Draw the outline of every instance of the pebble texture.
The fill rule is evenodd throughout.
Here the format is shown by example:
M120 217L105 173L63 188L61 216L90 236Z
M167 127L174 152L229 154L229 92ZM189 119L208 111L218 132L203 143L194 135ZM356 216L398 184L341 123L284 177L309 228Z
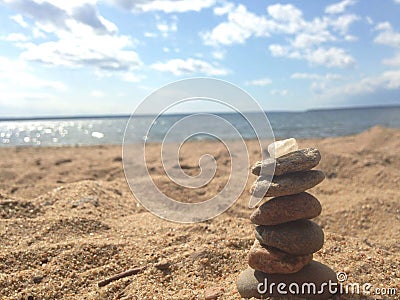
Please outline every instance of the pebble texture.
M315 197L308 193L302 192L303 193L273 198L265 202L251 214L250 219L252 222L258 225L275 225L301 219L311 219L320 215L322 208L320 202Z
M337 280L335 272L327 266L315 261L312 261L299 272L291 274L268 274L249 268L248 268L241 273L237 281L237 288L242 298L249 298L253 297L258 298L262 298L284 296L291 296L288 286L294 283L299 287L299 292L296 296L301 298L317 300L322 300L331 298L333 296L329 290L329 282L337 283ZM287 286L283 290L289 294L283 295L279 293L277 287L281 282ZM322 294L314 293L313 288L308 289L308 285L304 285L305 289L302 289L303 285L312 283L315 285L317 291L320 291L322 286ZM258 292L257 287L261 282L260 289L262 294ZM267 288L265 293L265 282L267 282ZM272 288L272 293L268 290Z
M249 192L254 196L258 198L267 197L275 197L288 195L300 193L305 191L315 186L324 180L325 176L323 172L318 170L308 170L310 171L305 171L286 174L281 176L275 176L272 180L272 182L268 181L265 177L259 177L252 186Z
M324 234L320 226L312 221L308 220L300 220L271 226L258 225L255 229L255 236L260 243L267 246L276 248L289 254L296 255L304 255L314 253L322 248L324 241Z
M263 246L256 240L254 244L250 250L248 258L248 263L251 268L270 274L287 274L294 273L299 271L312 260L313 255L311 254L306 255L302 256L292 256L277 249L271 248L269 247L267 248Z
M273 174L277 176L283 175L283 174L309 170L317 166L320 161L321 157L319 150L314 148L307 148L292 152L277 158L268 158L265 160L256 162L252 167L251 170L253 174L258 176L263 175L271 175L274 170L273 166L275 162L275 171Z

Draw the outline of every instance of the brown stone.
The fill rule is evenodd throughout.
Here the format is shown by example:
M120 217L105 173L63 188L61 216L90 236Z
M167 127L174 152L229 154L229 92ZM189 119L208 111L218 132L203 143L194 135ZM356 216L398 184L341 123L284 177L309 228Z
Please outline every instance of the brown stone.
M304 255L313 253L322 248L324 241L324 234L320 226L312 221L308 220L299 220L295 221L276 225L269 226L263 225L256 226L255 231L255 236L260 243L267 246L276 248L289 254L296 255Z
M335 295L339 289L335 272L327 266L315 261L312 261L298 272L291 274L267 274L260 271L248 268L241 273L237 281L237 288L242 298L250 298L254 297L260 299L260 298L294 296L315 300L323 300L328 299ZM287 292L285 295L282 291Z
M268 247L268 248L261 245L257 239L250 250L248 258L248 263L251 268L267 273L272 274L278 273L279 274L288 274L297 272L300 270L312 260L313 255L311 254L306 255L302 256L293 256L281 251L280 250Z
M251 169L252 173L259 176L262 175L273 175L278 176L283 174L296 172L309 170L317 166L321 158L319 150L314 148L307 148L295 151L282 156L275 159L273 158L268 158L262 161L259 161L254 164ZM270 173L274 170L273 166L275 162L275 170L274 174Z
M290 173L280 176L274 176L271 183L267 178L262 176L258 178L252 186L250 190L251 194L257 198L268 197L276 197L300 193L305 191L315 186L324 180L325 176L323 172L318 170L309 170L300 172Z
M250 220L257 225L274 225L297 220L302 219L311 219L320 215L322 208L320 202L313 196L303 191L302 193L291 195L273 198L267 201L254 211L250 217Z

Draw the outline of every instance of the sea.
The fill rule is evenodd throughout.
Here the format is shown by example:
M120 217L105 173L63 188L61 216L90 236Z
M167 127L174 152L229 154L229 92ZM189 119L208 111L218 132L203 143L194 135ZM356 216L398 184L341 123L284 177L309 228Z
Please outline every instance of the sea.
M124 132L130 116L97 116L75 117L23 119L0 119L0 147L19 146L66 146L122 144L124 140ZM343 136L356 134L377 125L394 128L400 128L400 104L399 106L312 110L297 112L266 112L274 134L277 139L292 137L299 138L317 138ZM129 140L139 142L145 140L151 142L162 142L169 129L180 120L191 115L185 114L161 115L155 121L151 131L146 137L141 135ZM252 139L256 138L255 132L242 116L236 113L221 113L217 115L226 120L235 127L243 139ZM137 126L141 124L148 124L149 119L154 120L154 116L134 116ZM196 132L196 126L203 123L215 132L215 126L209 122L202 122L198 120L191 125ZM225 138L237 139L238 135L225 131L220 133ZM205 139L214 138L205 134L195 135L194 139ZM264 117L260 112L259 114L260 121Z

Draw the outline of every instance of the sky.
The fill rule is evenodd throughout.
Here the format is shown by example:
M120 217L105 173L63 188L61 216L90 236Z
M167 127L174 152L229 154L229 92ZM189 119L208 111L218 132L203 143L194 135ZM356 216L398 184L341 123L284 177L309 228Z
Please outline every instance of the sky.
M195 77L211 77L231 82L249 93L267 111L293 111L320 108L400 104L400 0L286 1L173 0L68 0L0 0L0 117L18 117L72 115L131 114L142 100L158 88L175 81ZM196 111L196 107L184 106L181 111ZM215 109L202 104L203 111Z

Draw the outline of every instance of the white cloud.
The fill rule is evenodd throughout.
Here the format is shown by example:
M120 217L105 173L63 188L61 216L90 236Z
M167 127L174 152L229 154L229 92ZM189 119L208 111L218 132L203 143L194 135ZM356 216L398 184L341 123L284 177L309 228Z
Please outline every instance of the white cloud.
M34 90L46 89L50 89L54 91L65 91L67 88L63 82L52 80L43 79L35 75L26 63L26 62L19 60L11 60L5 57L0 57L0 81L5 84L8 90L12 91L15 90L15 91L23 89Z
M325 78L328 80L341 80L342 78L342 76L338 74L331 73L327 73L329 74L326 74Z
M329 85L324 81L313 81L310 86L310 90L315 94L320 95L324 94L329 88Z
M400 70L394 70L392 71L385 71L375 76L370 76L362 78L356 81L339 85L330 85L325 81L320 81L314 82L311 86L312 92L316 94L320 100L324 100L325 102L338 103L338 101L345 103L350 101L353 103L361 103L365 105L367 103L377 103L377 101L382 104L397 103L400 96Z
M160 23L158 24L157 25L157 29L163 33L173 32L177 31L177 29L176 24L173 24L169 25L165 23Z
M189 1L185 0L163 0L141 1L115 0L111 1L122 7L126 9L135 11L144 12L157 11L161 11L165 13L183 13L187 12L192 11L198 12L204 9L212 7L216 4L216 0L193 0Z
M245 85L252 86L264 86L268 85L272 83L272 80L269 78L259 78L261 79L250 80L252 81L247 81L246 80Z
M137 69L141 63L136 51L124 49L132 45L132 41L129 37L125 36L93 35L80 35L64 34L60 40L53 42L54 41L44 42L39 44L29 43L22 45L25 50L21 55L21 57L28 60L35 61L57 66L75 67L90 66L103 70L124 71Z
M331 27L335 30L339 31L342 35L346 35L349 29L350 25L356 21L360 20L360 17L356 15L352 14L345 14L347 15L336 16L332 19L328 19L327 21Z
M177 19L175 15L171 20L170 22L165 21L158 17L157 19L158 19L156 26L157 28L160 32L163 37L168 37L170 33L175 32L178 30L177 25Z
M338 40L334 33L337 32L342 36L346 35L351 24L359 19L359 17L355 15L348 15L348 14L337 17L337 16L332 17L330 16L317 17L309 21L304 19L302 11L290 4L283 5L281 4L276 4L268 6L267 10L272 19L268 21L270 33L294 35L299 44L303 48L305 42L312 42L312 44L316 44Z
M275 90L271 90L270 93L271 95L278 96L287 96L288 94L288 90L284 89L283 90L279 90L273 89Z
M359 38L353 35L345 35L344 38L345 40L351 42L359 40L357 39Z
M226 53L227 52L221 49L220 50L216 50L211 53L211 54L213 57L214 58L219 60L223 60L225 57Z
M351 24L360 19L357 15L351 14L347 14L339 16L330 16L316 17L309 21L304 19L302 11L291 4L281 5L283 4L276 4L268 6L267 10L272 19L273 20L268 20L270 31L279 34L283 33L291 35L300 35L298 34L314 35L323 37L324 41L330 41L335 40L333 33L337 32L342 35L346 35Z
M92 5L92 6L96 4L97 0L85 0L75 1L55 0L38 0L37 3L47 2L57 7L59 7L62 9L70 12L71 11L77 7L88 4L88 5ZM14 0L10 0L12 1Z
M274 45L270 45L269 49L272 55L276 57L285 57L293 59L303 59L314 65L323 65L329 67L350 67L355 64L355 60L342 49L335 47L325 48L319 47L315 49L303 49L299 50L293 49L289 47L285 47L280 45L272 44Z
M185 60L181 59L172 59L164 63L160 62L151 65L151 69L152 68L158 71L165 72L169 72L176 76L188 75L193 74L203 74L209 76L221 76L226 75L230 72L218 66L215 66L207 62L197 59L190 58Z
M288 47L285 47L281 45L275 44L273 44L269 46L269 49L272 55L277 57L288 56L290 57L289 51ZM294 58L293 56L292 58Z
M374 42L376 43L388 46L395 48L397 52L394 57L387 59L383 59L383 63L392 67L399 67L400 65L400 32L395 32L389 22L383 22L385 23L380 23L374 28L380 33L375 37Z
M302 72L304 73L293 73L291 76L292 79L305 80L312 80L310 87L310 89L314 94L318 94L318 95L322 94L328 89L333 86L335 82L342 79L342 76L338 74L334 73L319 74L317 73L308 73Z
M102 34L111 33L115 33L116 29L117 29L115 25L100 15L96 5L96 1L86 0L79 1L39 0L9 0L5 2L5 4L19 13L32 19L39 24L49 32L54 31L55 29L71 31L70 24L76 23L83 24L91 28L92 30ZM16 17L16 22L21 21L19 17Z
M388 22L380 22L382 23L378 23L375 27L375 30L392 30L392 27L390 23Z
M101 98L105 96L104 92L96 90L94 90L90 92L90 96L93 97L97 98Z
M325 12L329 14L339 14L344 12L348 6L350 6L355 5L357 1L353 0L344 0L331 5L330 5L325 8Z
M354 59L349 55L341 48L332 47L327 49L323 48L318 48L305 54L306 60L312 63L319 65L324 65L330 67L349 67L355 64Z
M323 76L319 74L313 73L293 73L291 76L292 79L321 79Z
M42 40L35 40L28 42L20 35L8 36L8 40L13 39L22 50L21 58L28 60L56 66L74 67L92 67L96 70L130 72L139 69L141 62L139 56L133 49L137 42L130 36L118 34L118 29L115 24L101 16L96 5L97 0L75 0L71 1L55 0L8 0L5 4L19 13L11 18L22 26L26 24L22 16L27 16L33 20L33 38Z
M100 15L96 5L96 0L69 1L57 0L8 0L5 4L19 13L12 19L24 26L25 22L22 15L30 18L33 22L33 37L41 40L35 40L28 42L20 35L8 36L8 40L13 39L22 50L21 57L26 60L35 61L55 66L76 67L92 67L99 70L108 71L118 71L129 72L139 69L141 62L139 56L133 49L138 42L129 36L118 34L118 29L116 25Z
M29 40L29 37L21 33L11 33L6 36L1 38L3 40L11 42L24 42Z
M149 32L145 32L144 35L145 37L150 38L156 38L158 36L157 33Z
M395 3L400 4L400 0L394 0Z
M46 34L41 30L37 27L34 27L32 30L33 37L37 39L44 38L42 39L46 38Z
M397 71L386 71L378 76L365 78L358 82L354 84L349 84L345 86L344 91L348 94L370 93L376 90L381 88L388 89L396 89L400 88L400 71L396 70Z
M297 34L303 32L310 32L321 31L321 22L317 20L318 24L310 24L303 19L303 15L301 10L294 6L290 4L283 5L281 4L275 4L267 7L267 12L271 18L268 22L270 31L277 34L287 34L292 35Z
M292 43L293 47L298 48L309 48L315 45L318 45L325 42L330 41L334 41L335 39L332 35L327 32L326 32L319 35L318 35L307 33L301 33L297 35Z
M342 76L338 74L332 73L328 73L324 75L322 74L312 73L308 73L302 72L304 73L297 72L295 74L294 72L291 76L292 79L308 80L323 81L333 81L342 79Z
M0 91L0 102L1 108L0 115L8 117L13 116L17 117L28 114L32 113L36 113L38 115L43 115L43 109L36 109L37 106L48 108L59 108L64 103L57 102L57 97L49 92L33 91L10 90L6 90L2 88Z
M365 18L366 22L370 25L373 25L374 23L373 19L369 16L366 16Z
M290 20L295 23L300 21L303 19L303 15L301 10L290 4L284 4L286 5L279 4L276 4L268 6L267 10L270 16L274 19L280 21L285 21Z
M393 57L388 59L384 59L383 62L386 65L393 67L400 67L400 52L399 52Z
M381 44L393 47L400 48L400 33L394 31L390 23L386 22L382 23L380 23L374 28L380 32L376 37L374 40L375 43Z
M327 29L331 28L334 31L338 31L341 35L346 35L349 27L351 23L359 19L356 15L346 15L333 19L325 17L321 19L317 18L309 22L303 20L301 12L289 5L283 6L278 4L268 9L276 19L283 20L286 18L293 18L287 23L274 26L280 32L285 33L294 34L295 38L286 46L277 44L273 44L268 47L273 57L285 57L293 59L303 59L314 65L323 65L329 67L348 67L355 64L354 58L341 48L331 46L329 47L323 47L322 44L329 42L334 42L340 38ZM347 39L353 39L351 36Z
M25 21L23 17L23 16L18 14L18 15L11 16L10 19L14 21L22 27L27 29L28 25Z
M233 10L235 6L234 5L233 3L229 2L225 2L220 6L214 7L213 12L215 15L220 16L227 14Z
M389 89L399 89L400 87L400 70L395 70L391 71L387 71L383 72L380 79L382 79L381 80L380 84L384 86Z
M358 38L348 32L351 25L361 18L359 16L351 14L346 14L338 16L329 16L317 17L309 21L305 20L301 10L291 4L275 4L267 6L267 15L258 15L248 11L242 3L236 6L215 7L214 14L219 15L226 15L227 20L219 24L210 31L201 34L204 44L216 47L223 45L228 46L234 44L244 44L249 38L256 37L280 37L289 42L287 45L274 43L269 45L269 50L273 56L304 60L316 65L324 65L330 67L347 67L353 65L355 62L354 58L343 49L332 45L324 46L324 44L347 41L353 41Z
M240 4L235 8L228 12L228 21L221 23L215 27L212 31L201 34L205 44L214 46L221 45L229 45L237 43L243 43L252 36L268 36L267 30L268 24L266 18L258 16L248 11L244 5Z

